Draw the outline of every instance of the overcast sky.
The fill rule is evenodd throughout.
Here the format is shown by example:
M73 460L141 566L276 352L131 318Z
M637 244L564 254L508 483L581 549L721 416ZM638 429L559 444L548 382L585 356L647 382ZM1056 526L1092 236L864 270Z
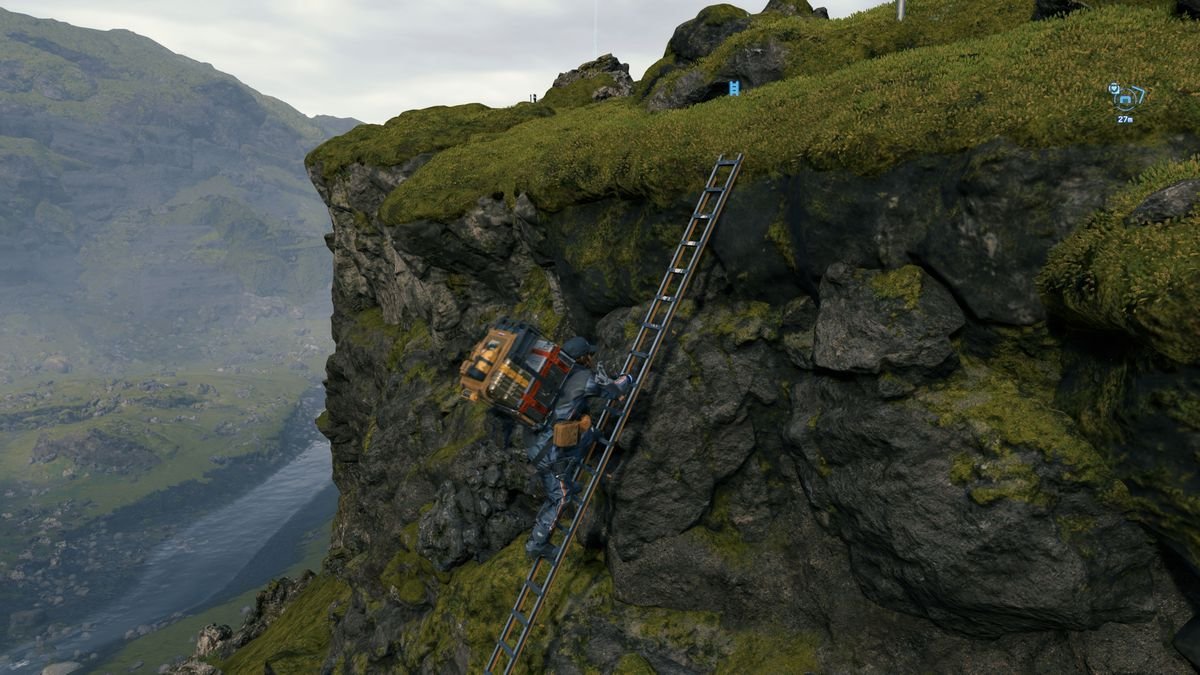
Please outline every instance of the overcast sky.
M379 124L405 110L478 101L494 107L511 105L535 93L542 96L557 75L595 57L593 35L599 54L610 52L629 65L635 80L660 57L674 29L714 0L419 0L0 0L7 10L99 29L125 28L152 39L171 50L212 65L265 94L279 98L306 114L330 114ZM881 3L877 0L815 0L813 6L826 6L835 19ZM762 10L767 0L754 0L752 4L734 3L753 13Z

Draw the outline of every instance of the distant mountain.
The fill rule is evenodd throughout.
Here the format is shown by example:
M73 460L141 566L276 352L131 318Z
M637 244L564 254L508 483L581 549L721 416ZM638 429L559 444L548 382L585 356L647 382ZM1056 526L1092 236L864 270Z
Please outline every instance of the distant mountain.
M0 310L9 323L0 341L12 341L40 316L70 316L74 332L96 345L124 344L123 351L151 357L162 343L203 337L210 326L254 306L299 307L311 302L327 306L332 270L322 236L329 228L327 212L306 177L302 157L317 144L358 124L357 120L320 116L310 119L279 100L258 93L232 77L126 30L97 31L0 10Z

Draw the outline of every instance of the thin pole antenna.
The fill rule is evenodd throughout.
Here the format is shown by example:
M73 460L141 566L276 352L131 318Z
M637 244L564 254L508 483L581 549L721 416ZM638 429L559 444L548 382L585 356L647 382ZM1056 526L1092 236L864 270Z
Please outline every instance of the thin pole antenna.
M598 58L598 0L594 0L593 27L594 27L593 34L593 43L594 59Z
M904 18L905 8L905 0L897 0L897 20L901 22Z

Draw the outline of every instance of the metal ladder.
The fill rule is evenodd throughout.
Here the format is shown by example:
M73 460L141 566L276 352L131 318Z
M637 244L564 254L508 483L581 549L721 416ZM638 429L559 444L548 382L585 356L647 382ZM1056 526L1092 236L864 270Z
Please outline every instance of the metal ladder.
M694 274L741 167L743 155L739 153L735 159L718 158L649 309L620 371L635 376L636 384L622 402L612 401L606 403L595 425L597 439L572 477L576 484L586 475L587 484L584 490L569 497L567 506L556 523L550 541L562 536L552 559L540 558L535 560L520 589L484 671L488 675L496 673L512 674L568 548L586 512L635 402L646 381L646 376L664 340L680 300L684 295Z

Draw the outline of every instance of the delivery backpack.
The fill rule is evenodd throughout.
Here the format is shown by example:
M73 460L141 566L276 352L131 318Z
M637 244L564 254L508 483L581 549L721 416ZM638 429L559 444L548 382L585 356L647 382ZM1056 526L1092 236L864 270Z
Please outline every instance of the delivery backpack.
M555 343L545 337L531 325L501 318L477 344L460 368L462 396L472 401L482 401L530 426L540 426L549 416L563 385L575 366L575 361Z

